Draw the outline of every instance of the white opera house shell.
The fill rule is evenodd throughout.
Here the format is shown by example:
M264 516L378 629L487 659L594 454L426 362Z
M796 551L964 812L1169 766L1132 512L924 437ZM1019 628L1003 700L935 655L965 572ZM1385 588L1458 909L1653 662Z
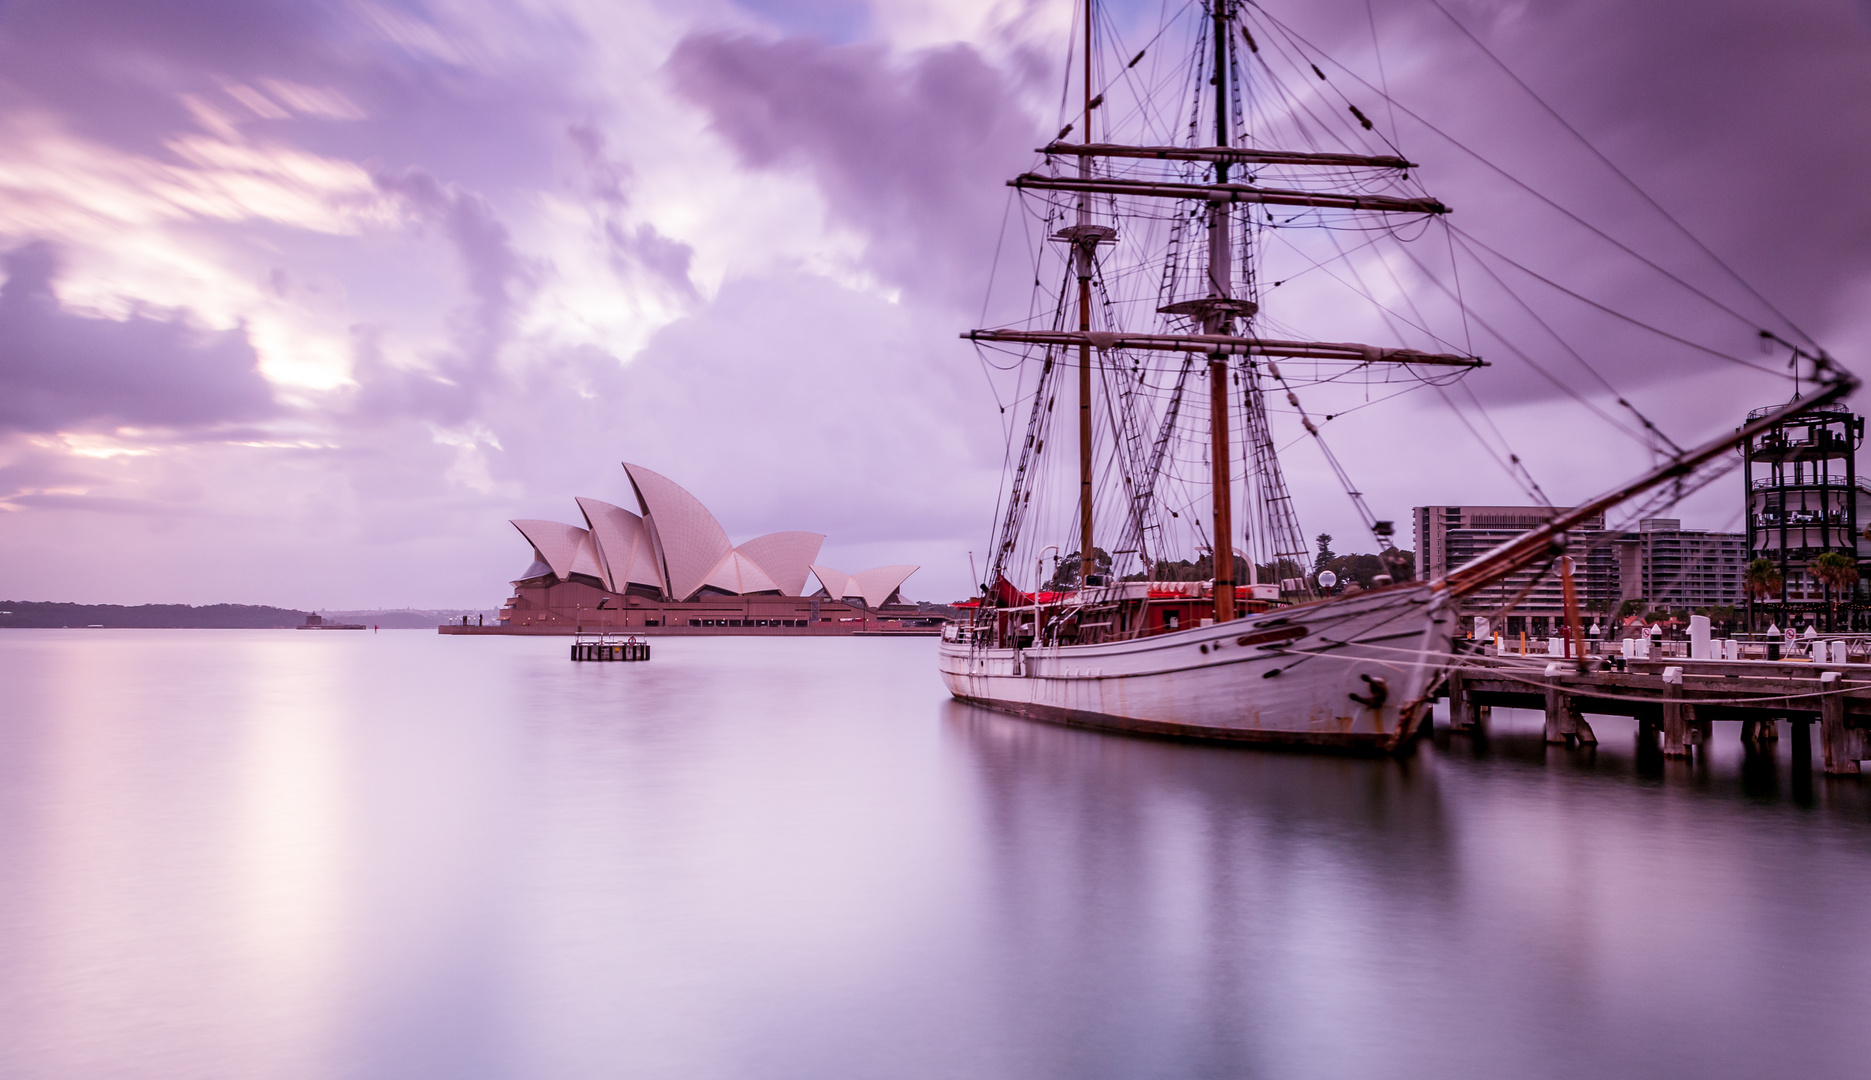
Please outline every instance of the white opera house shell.
M533 559L498 619L503 629L562 633L577 628L645 629L650 632L750 630L838 633L926 629L898 596L902 583L918 567L903 565L846 573L816 563L825 535L808 532L772 532L735 546L711 512L695 497L667 477L639 465L623 463L638 508L635 512L597 499L577 498L585 526L529 519L510 522L532 547ZM811 578L819 587L807 593Z

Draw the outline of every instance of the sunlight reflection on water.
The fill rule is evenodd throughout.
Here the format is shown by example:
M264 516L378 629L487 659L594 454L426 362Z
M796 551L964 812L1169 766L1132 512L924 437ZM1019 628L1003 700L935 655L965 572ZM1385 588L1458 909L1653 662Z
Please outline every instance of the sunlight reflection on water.
M651 664L570 664L563 640L459 639L412 632L7 631L0 639L0 1034L0 1073L10 1077L909 1077L1862 1075L1852 1039L1870 1002L1871 804L1857 780L1795 781L1786 737L1768 758L1745 758L1731 725L1717 725L1711 761L1691 766L1639 758L1628 722L1597 719L1597 752L1545 748L1534 716L1503 713L1485 743L1444 736L1403 762L1328 759L1164 744L1038 726L948 702L933 674L931 640L660 640Z

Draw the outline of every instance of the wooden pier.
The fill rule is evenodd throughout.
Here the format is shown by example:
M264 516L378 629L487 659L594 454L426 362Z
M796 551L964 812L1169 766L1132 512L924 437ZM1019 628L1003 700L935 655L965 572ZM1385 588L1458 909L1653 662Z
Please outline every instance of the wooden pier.
M1580 674L1575 660L1546 657L1469 657L1449 675L1447 686L1452 727L1456 732L1484 727L1493 706L1543 711L1548 743L1593 744L1597 741L1586 715L1612 715L1636 717L1645 733L1660 732L1664 756L1689 757L1711 741L1714 722L1739 721L1743 740L1768 740L1777 737L1777 720L1792 724L1796 748L1810 738L1809 723L1819 723L1825 774L1859 774L1861 761L1871 756L1871 665L1776 661L1671 659L1591 661L1592 669Z
M575 662L641 662L650 660L651 647L648 642L634 636L593 635L576 638L570 649L570 659Z

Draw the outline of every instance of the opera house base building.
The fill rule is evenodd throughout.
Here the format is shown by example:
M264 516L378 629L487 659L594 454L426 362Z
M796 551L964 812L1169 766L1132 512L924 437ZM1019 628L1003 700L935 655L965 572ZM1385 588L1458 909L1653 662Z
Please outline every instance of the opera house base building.
M672 481L639 465L623 464L639 508L637 513L596 499L576 499L586 524L582 527L542 519L511 522L532 549L532 560L492 626L439 626L441 634L565 635L611 631L643 635L730 635L831 636L859 634L936 635L946 620L944 611L901 602L900 587L916 566L889 566L848 574L816 563L825 536L806 532L772 533L735 546L704 504Z

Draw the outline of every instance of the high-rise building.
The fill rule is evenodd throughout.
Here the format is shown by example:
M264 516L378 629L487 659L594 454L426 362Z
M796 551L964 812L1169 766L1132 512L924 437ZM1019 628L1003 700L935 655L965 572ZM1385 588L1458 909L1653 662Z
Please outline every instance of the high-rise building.
M1741 604L1745 538L1738 534L1682 529L1679 519L1655 518L1641 520L1636 531L1606 530L1603 517L1594 517L1569 534L1569 553L1574 559L1574 582L1582 615L1587 623L1613 615L1628 601L1639 601L1646 609L1693 610ZM1413 516L1419 578L1430 581L1466 564L1496 546L1549 521L1558 512L1552 508L1528 506L1439 506L1414 508ZM1491 615L1504 619L1505 630L1542 635L1557 630L1565 616L1561 576L1536 565L1464 598L1462 615Z
M1418 577L1426 581L1441 577L1499 545L1551 520L1559 510L1532 506L1433 506L1414 508L1412 515ZM1565 614L1562 580L1557 573L1543 573L1538 565L1506 577L1463 599L1462 615L1484 615L1507 610L1507 629L1542 634L1561 624ZM1571 534L1575 585L1581 604L1588 609L1601 607L1616 589L1618 552L1603 543L1603 516L1592 518Z
M1620 559L1621 598L1642 598L1652 609L1693 610L1719 606L1739 607L1743 601L1743 576L1746 560L1746 538L1741 534L1682 529L1679 518L1642 518L1635 533L1621 533L1614 542L1622 551L1631 551L1636 557ZM1635 580L1623 567L1634 564Z

